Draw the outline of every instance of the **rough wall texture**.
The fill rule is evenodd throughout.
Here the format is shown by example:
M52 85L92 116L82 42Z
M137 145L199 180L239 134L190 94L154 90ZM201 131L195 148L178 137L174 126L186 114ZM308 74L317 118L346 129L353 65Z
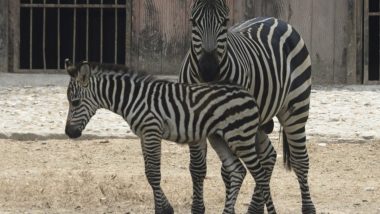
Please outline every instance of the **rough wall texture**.
M8 21L8 1L6 0L0 0L0 72L7 72L8 70Z
M313 82L318 84L347 83L357 83L357 37L356 26L358 21L356 11L359 0L243 0L227 0L230 10L231 24L255 17L262 16L272 16L288 22L298 30L304 39L311 54L313 65ZM177 0L173 1L159 0L140 0L128 4L129 12L128 20L130 24L127 32L127 64L137 68L145 70L150 73L161 74L178 74L181 63L189 47L191 35L189 18L192 0ZM17 70L19 46L17 40L19 21L18 16L19 1L0 0L0 72L4 72Z
M305 42L312 58L313 68L313 82L320 84L334 84L356 83L356 53L357 49L356 34L356 9L358 1L352 0L333 0L335 1L324 0L246 0L246 6L245 17L250 18L260 16L272 16L288 22L298 30Z

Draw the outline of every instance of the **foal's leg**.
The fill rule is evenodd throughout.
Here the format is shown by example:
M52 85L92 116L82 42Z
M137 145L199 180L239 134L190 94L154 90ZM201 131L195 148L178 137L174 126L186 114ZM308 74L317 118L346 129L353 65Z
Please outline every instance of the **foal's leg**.
M225 207L223 213L235 213L234 209L240 188L246 174L246 170L238 158L234 155L226 142L221 138L215 135L210 137L209 136L209 140L211 145L218 155L218 156L222 162L222 178L225 183L226 187L226 192Z
M266 171L263 167L257 153L255 145L255 138L251 139L253 140L248 140L244 141L240 140L239 141L229 142L229 145L231 149L245 164L247 168L251 174L254 178L256 185L257 191L261 191L265 201L266 206L267 204L267 210L269 214L273 214L276 213L273 203L270 191L270 177ZM247 212L252 213L250 210Z
M152 135L144 137L141 142L144 159L145 167L145 173L149 183L153 190L155 205L155 214L171 214L175 212L166 197L160 185L161 176L160 169L161 145L161 140L156 137Z
M262 166L266 171L270 182L270 180L276 160L277 155L275 150L268 136L263 130L259 129L256 136L256 150L258 153ZM257 185L256 185L253 197L252 198L251 203L248 210L249 213L264 213L264 209L265 201L263 196Z

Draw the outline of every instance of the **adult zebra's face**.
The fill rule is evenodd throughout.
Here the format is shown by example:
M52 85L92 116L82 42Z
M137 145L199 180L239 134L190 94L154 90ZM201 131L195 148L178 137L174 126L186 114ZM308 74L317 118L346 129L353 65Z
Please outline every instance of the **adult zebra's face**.
M94 100L90 88L90 80L91 72L89 64L85 62L77 66L72 66L69 60L67 58L65 62L65 67L71 78L67 91L67 98L69 102L69 109L66 123L65 132L70 138L76 138L80 137L82 132L86 126L90 119L95 113L98 108L98 106Z
M192 51L196 55L200 77L202 81L207 82L213 81L219 79L220 69L220 64L227 51L227 26L229 10L226 4L225 0L195 0L193 5L190 19L192 24L192 41L191 45Z

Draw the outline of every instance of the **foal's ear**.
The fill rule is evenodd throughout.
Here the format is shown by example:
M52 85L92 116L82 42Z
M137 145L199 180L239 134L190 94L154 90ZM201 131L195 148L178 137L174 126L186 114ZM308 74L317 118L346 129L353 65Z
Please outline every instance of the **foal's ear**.
M77 78L77 80L83 87L87 87L89 83L91 74L90 65L86 62L84 62L80 67Z
M73 66L71 61L69 60L71 59L66 58L65 61L65 69L70 76L74 78L77 76L77 72L76 71L75 66Z

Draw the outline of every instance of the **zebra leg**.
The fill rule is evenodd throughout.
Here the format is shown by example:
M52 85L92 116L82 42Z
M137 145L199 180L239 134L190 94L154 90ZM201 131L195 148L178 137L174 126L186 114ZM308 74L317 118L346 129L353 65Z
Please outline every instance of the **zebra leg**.
M144 158L145 168L145 173L149 183L153 190L154 199L155 203L155 214L171 214L175 212L166 197L160 185L161 177L160 168L161 148L161 144L160 140L149 140L142 140L141 144Z
M246 170L241 162L231 150L228 145L223 139L219 137L214 135L209 137L209 140L211 145L218 155L219 158L222 162L222 177L225 184L226 190L225 207L223 213L235 213L234 209L239 192L243 181L246 174Z
M236 200L242 184L244 179L246 175L246 170L244 166L238 158L234 156L237 159L232 163L223 163L222 161L221 173L223 181L225 185L225 195L226 193L225 202L226 202L225 206L226 208L228 204L231 204L230 200L234 198ZM232 203L235 204L236 202ZM236 194L236 196L233 195Z
M264 131L259 129L256 136L256 151L258 151L258 153L262 166L266 171L270 182L271 177L276 160L277 156L276 152L268 136ZM248 213L264 213L264 205L265 203L263 195L261 194L261 190L256 186L248 211Z
M193 187L193 199L192 208L191 212L195 214L200 214L205 213L205 207L203 198L203 194L204 180L206 175L207 169L206 157L207 155L207 140L203 140L198 143L189 145L190 151L190 166L189 166L192 179Z
M295 106L299 106L298 108L294 108L285 112L278 117L280 122L284 126L283 130L284 164L289 170L293 168L298 180L300 187L301 191L302 203L302 214L313 214L317 212L311 198L308 182L309 160L308 154L306 146L306 137L305 128L306 122L308 118L309 112L309 106L308 102L304 103L300 102L293 105Z
M255 192L261 192L265 202L269 214L275 214L276 212L272 199L270 189L270 177L262 165L259 157L256 151L255 140L252 140L252 142L243 142L233 143L233 146L231 146L235 152L235 153L245 164L247 168L253 177L256 183L255 191L253 195L258 193ZM255 213L255 211L249 208L248 213ZM252 199L255 197L252 195ZM251 201L251 204L255 203Z
M225 202L229 201L229 198L235 198L232 196L230 196L231 183L234 183L234 188L237 188L239 191L246 174L246 170L244 166L241 162L232 152L229 148L227 148L227 152L231 152L231 159L236 159L233 164L235 165L234 170L231 171L231 164L224 163L220 156L220 158L222 162L221 173L222 178L225 185L226 195ZM220 146L219 144L223 144L227 145L222 138L221 138L217 136L210 136L209 138L210 144L214 147L213 145L214 145L218 148L213 148L216 152L217 150ZM234 193L238 194L240 192L238 191ZM223 151L219 152L222 153Z

